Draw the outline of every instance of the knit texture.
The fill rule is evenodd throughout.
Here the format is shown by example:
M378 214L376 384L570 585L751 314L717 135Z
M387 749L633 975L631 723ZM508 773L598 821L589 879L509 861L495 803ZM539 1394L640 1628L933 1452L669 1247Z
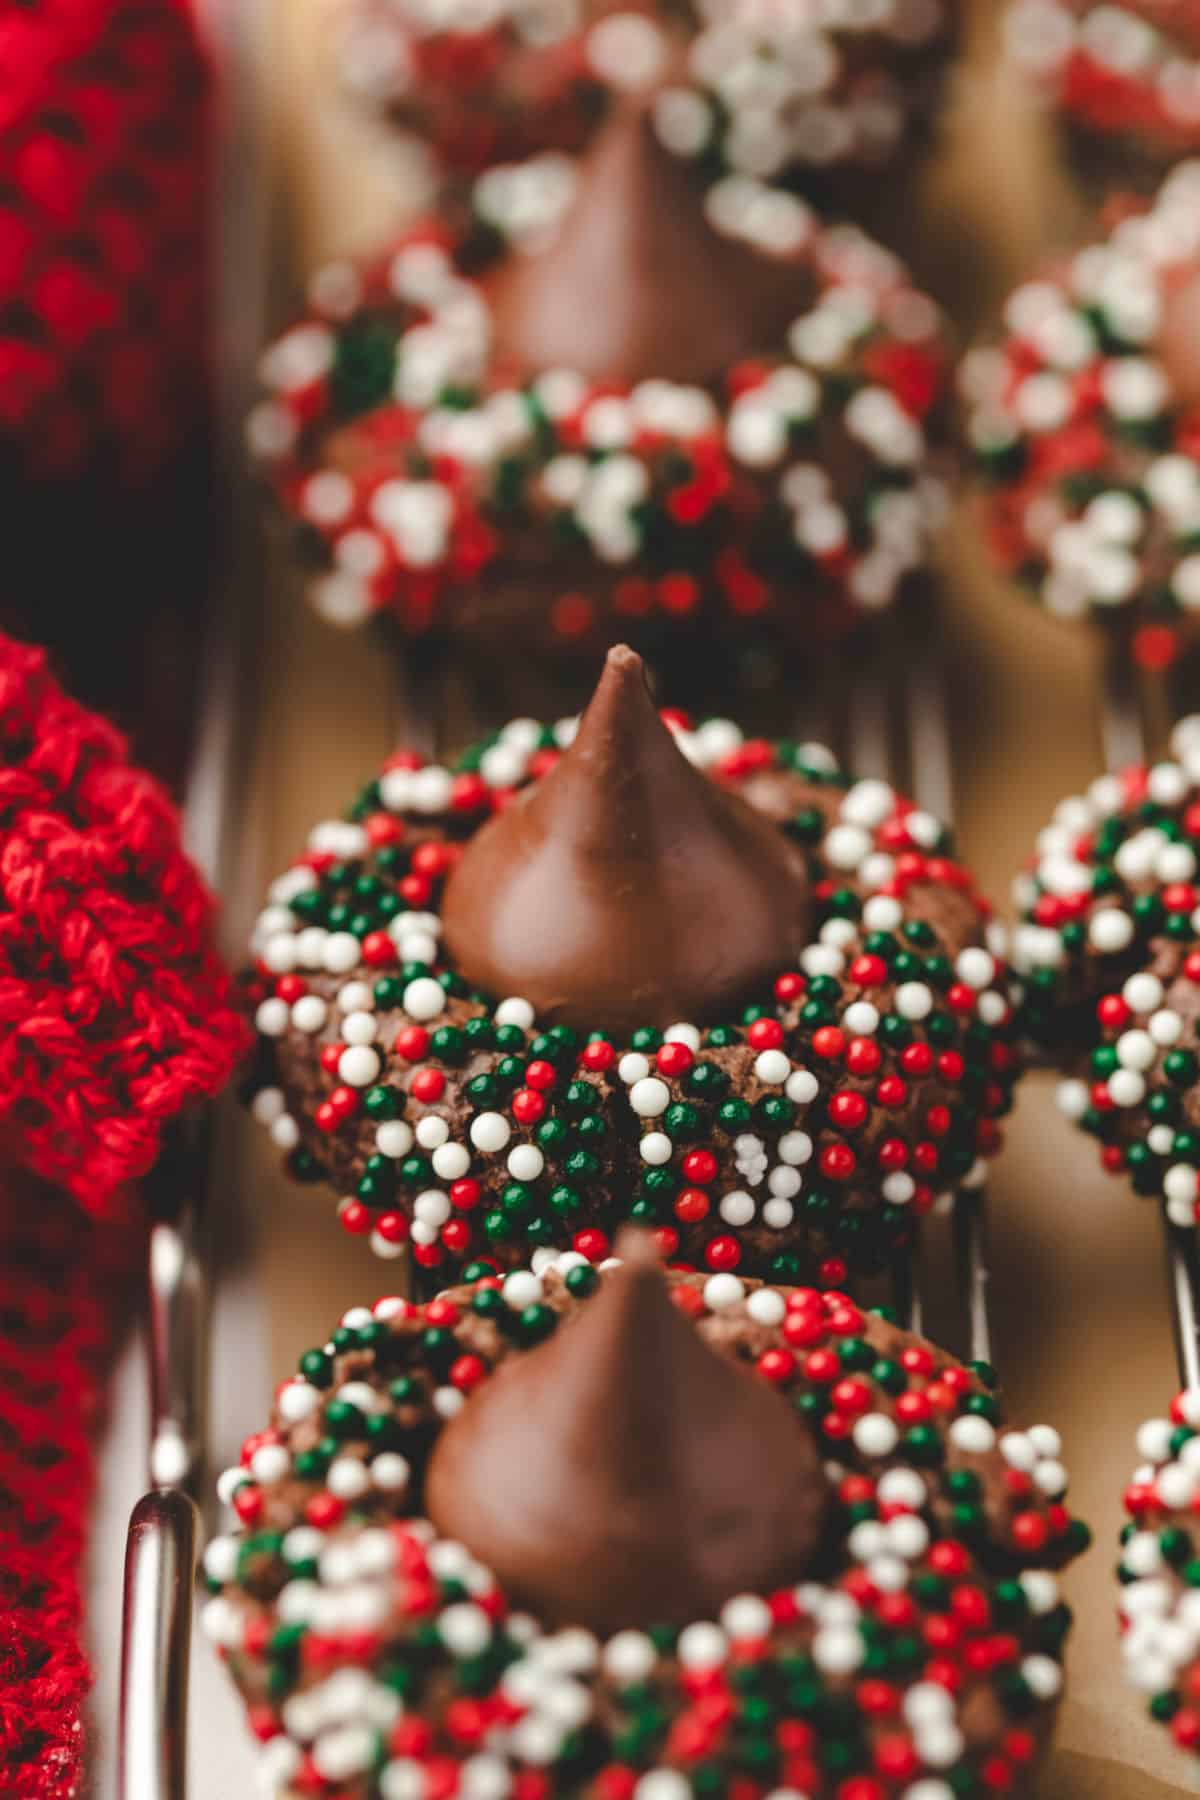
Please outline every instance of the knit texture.
M82 1217L67 1195L38 1186L28 1175L8 1175L0 1187L0 1794L23 1800L64 1800L79 1789L84 1743L82 1712L90 1678L81 1638L83 1615L81 1572L94 1479L93 1440L103 1412L106 1374L144 1236L136 1224L118 1226Z
M23 474L62 476L100 465L123 480L141 480L184 440L204 408L205 238L208 77L187 0L0 0L0 452L10 451Z
M245 1044L245 1029L230 1003L228 978L211 945L213 906L209 893L181 849L173 806L156 781L128 764L122 737L63 693L47 670L43 653L0 637L0 1140L31 1172L68 1189L87 1210L99 1213L120 1209L122 1185L146 1173L157 1158L165 1125L190 1103L215 1093L226 1083Z
M176 814L159 784L128 764L122 736L64 694L48 671L44 653L0 636L0 1658L0 1793L24 1800L66 1800L82 1781L83 1705L90 1679L82 1643L81 1573L94 1475L93 1445L111 1352L144 1249L144 1229L129 1182L152 1167L171 1119L226 1084L244 1044L244 1028L229 1002L229 980L212 946L213 902L181 848Z

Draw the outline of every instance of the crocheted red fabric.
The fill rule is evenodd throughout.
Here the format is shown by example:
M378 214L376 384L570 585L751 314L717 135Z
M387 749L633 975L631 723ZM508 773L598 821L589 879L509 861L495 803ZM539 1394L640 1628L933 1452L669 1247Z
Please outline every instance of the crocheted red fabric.
M180 847L176 816L167 795L151 777L128 765L121 735L66 696L51 677L42 652L0 637L0 1139L29 1170L67 1189L93 1213L119 1209L121 1185L147 1172L157 1157L164 1126L189 1103L216 1093L227 1081L246 1043L244 1026L230 1003L228 978L211 945L213 900Z
M64 475L101 462L127 480L145 477L185 438L202 410L204 393L207 74L187 0L0 0L0 447L17 453L22 473Z
M136 1224L122 1226L81 1218L69 1196L42 1187L26 1175L7 1175L0 1186L0 1793L24 1800L62 1800L79 1790L84 1744L82 1709L91 1678L80 1639L83 1619L81 1571L94 1478L93 1439L103 1411L106 1373L144 1236Z

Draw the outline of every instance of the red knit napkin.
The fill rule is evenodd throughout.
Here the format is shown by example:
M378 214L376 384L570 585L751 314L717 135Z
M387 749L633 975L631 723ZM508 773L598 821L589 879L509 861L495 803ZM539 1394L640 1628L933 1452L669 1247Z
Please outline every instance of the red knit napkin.
M207 69L197 43L189 0L0 0L0 449L16 448L21 472L61 475L115 463L125 477L148 474L178 445L204 403L207 376L204 362Z
M221 1089L243 1045L244 1026L231 1004L229 977L211 945L212 898L180 847L175 809L156 780L127 764L121 735L61 692L39 652L0 637L0 1130L21 1162L39 1176L65 1186L89 1212L109 1211L123 1184L146 1173L157 1157L164 1128L186 1105Z
M127 763L123 738L60 691L40 652L0 636L0 1135L7 1172L0 1172L0 1791L33 1800L73 1793L81 1768L81 1704L88 1680L80 1639L80 1569L93 1471L92 1434L129 1272L139 1264L143 1233L130 1183L150 1170L171 1120L225 1085L246 1045L245 1027L231 1004L229 978L211 943L214 903L180 848L177 817L159 784Z
M113 1341L144 1239L131 1182L151 1168L170 1120L226 1082L243 1042L223 971L211 947L212 902L179 848L177 821L162 789L126 762L123 740L57 689L39 653L0 637L0 1793L35 1800L74 1794L81 1778L84 1663L80 1574L93 1472L92 1438ZM202 466L208 383L205 242L210 81L188 0L0 0L0 491L8 588L0 593L0 618L54 636L80 681L146 728L147 667L160 609L189 607L206 546L195 527L205 491L182 478ZM182 697L173 669L157 668L151 695Z
M107 1374L134 1272L140 1266L144 1235L133 1220L118 1225L84 1217L65 1193L44 1187L23 1173L9 1173L0 1184L0 1793L26 1800L56 1800L76 1792L83 1773L83 1707L91 1680L81 1641L84 1617L82 1571L94 1477L93 1438L103 1413Z

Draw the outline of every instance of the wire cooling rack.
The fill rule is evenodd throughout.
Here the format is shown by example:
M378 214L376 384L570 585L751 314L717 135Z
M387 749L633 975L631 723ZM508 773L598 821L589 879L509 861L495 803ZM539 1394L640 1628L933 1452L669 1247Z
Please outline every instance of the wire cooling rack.
M124 1574L115 1786L120 1800L182 1800L186 1787L189 1663L197 1539L207 1485L208 1302L204 1230L219 1122L211 1110L180 1125L146 1188L151 1225L147 1273L146 1333L150 1429L146 1492L133 1509L128 1528ZM196 12L216 68L217 159L212 221L218 424L225 471L239 468L242 414L262 336L268 230L264 138L258 99L269 24L265 0L197 0ZM232 474L215 497L214 518L225 554L213 594L200 679L196 726L182 800L184 845L216 890L227 891L239 772L249 719L248 647L257 570L242 552L258 540L246 517L253 500Z
M152 1214L146 1305L150 1426L147 1490L131 1512L126 1545L116 1757L117 1800L186 1800L191 1641L197 1541L208 1488L208 1367L206 1323L210 1298L205 1226L214 1167L215 1119L209 1114L179 1130L148 1187ZM873 646L855 657L853 677L832 660L822 668L796 727L803 735L830 741L854 774L886 777L947 822L953 814L953 765L934 601L928 600L881 623ZM202 0L201 12L220 65L220 173L216 230L223 428L227 471L240 466L241 423L263 324L268 193L258 100L269 22L263 0ZM219 891L225 892L254 693L246 675L258 572L244 557L259 536L246 515L254 499L232 476L224 501L225 530L239 562L215 595L194 748L183 800L186 847ZM986 1252L986 1194L977 1187L955 1197L949 1222L949 1249L962 1355L993 1361ZM463 697L421 670L419 678L399 684L391 722L393 739L429 751L449 748L464 737ZM893 1303L903 1321L919 1331L926 1315L927 1279L919 1247L890 1270ZM1195 1357L1195 1282L1179 1288L1191 1304L1187 1337Z
M118 1757L118 1800L185 1800L188 1680L197 1531L196 1505L205 1477L207 1375L204 1326L207 1291L202 1227L211 1154L212 1120L204 1120L178 1136L151 1183L157 1208L148 1267L149 1390L151 1415L149 1490L133 1510L126 1553ZM943 674L936 661L936 616L921 608L888 620L838 696L838 749L856 775L880 775L909 792L918 804L948 820L952 812L953 770ZM240 728L236 628L225 614L215 635L200 733L185 801L188 845L205 868L219 877L232 805ZM985 1191L975 1186L956 1195L949 1213L948 1242L961 1355L993 1362L993 1337L989 1315ZM399 685L391 722L395 741L445 750L462 735L461 715L424 671L420 681ZM920 1245L890 1270L892 1302L904 1323L920 1331L926 1314L927 1279ZM811 720L801 715L796 730L811 736ZM1179 1275L1180 1294L1190 1298L1196 1290ZM923 1239L937 1233L941 1221L927 1222Z

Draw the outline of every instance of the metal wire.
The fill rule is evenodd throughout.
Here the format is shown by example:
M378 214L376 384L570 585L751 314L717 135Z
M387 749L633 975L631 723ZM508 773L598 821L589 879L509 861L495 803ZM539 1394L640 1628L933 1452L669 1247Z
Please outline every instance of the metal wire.
M1164 1207L1161 1213L1169 1295L1179 1377L1184 1387L1200 1387L1200 1261L1196 1228L1175 1226L1168 1218ZM1106 764L1111 772L1147 760L1149 735L1140 704L1136 672L1126 641L1115 634L1105 645L1101 729Z
M953 764L943 671L936 652L936 621L924 614L896 620L893 634L861 667L850 693L848 763L857 774L901 775L918 805L950 824L954 800ZM951 1223L956 1291L966 1331L967 1356L972 1360L993 1361L993 1337L988 1307L988 1269L986 1249L987 1198L983 1188L970 1188L954 1196ZM920 1333L924 1327L923 1263L919 1242L910 1253L895 1258L889 1272L893 1308L908 1329ZM893 709L899 702L901 755L893 747ZM906 671L898 685L894 670Z
M1200 1257L1198 1253L1196 1228L1174 1226L1163 1214L1168 1280L1178 1369L1182 1387L1200 1388Z
M952 1227L957 1288L967 1320L967 1353L970 1361L994 1362L994 1346L988 1304L989 1273L987 1255L987 1191L982 1188L961 1190L955 1198L952 1216Z
M213 1164L213 1120L208 1110L176 1129L146 1189L153 1220L149 1250L147 1329L150 1408L149 1491L133 1510L126 1545L117 1754L117 1800L185 1800L187 1781L187 1697L198 1516L192 1498L204 1487L207 1432L207 1294L203 1237L204 1199ZM247 371L263 337L258 312L264 292L266 183L245 180L245 163L258 160L254 75L267 15L259 0L198 0L208 39L220 49L221 172L216 185L216 315L220 323L222 427L227 467L236 467ZM199 684L197 720L182 805L184 846L214 886L220 889L239 757L240 694L247 626L244 599L225 581L214 595ZM224 497L230 547L254 541L244 528L249 498L238 489Z
M904 712L912 796L918 804L950 826L953 822L954 804L953 758L946 698L945 673L937 647L937 621L924 618L920 644L913 644L904 660ZM967 1328L969 1359L993 1361L993 1337L988 1306L988 1269L986 1249L987 1196L982 1186L960 1189L953 1202L952 1225L957 1292Z
M889 1277L893 1308L897 1316L907 1329L917 1334L923 1334L924 1316L919 1245L914 1245L909 1251L898 1253L890 1264Z
M146 1324L150 1404L149 1491L133 1510L126 1545L117 1780L118 1800L185 1800L188 1666L195 1567L197 1514L194 1502L204 1483L207 1434L207 1284L202 1236L206 1193L212 1166L214 1120L207 1109L176 1124L145 1190L152 1225L149 1245ZM236 675L235 637L219 605L211 627L200 698L197 732L183 799L183 841L208 878L218 886L232 793Z
M1103 689L1104 695L1101 719L1101 733L1105 764L1110 773L1145 761L1147 734L1139 702L1137 679L1128 642L1123 636L1115 635L1104 644Z
M147 1494L134 1509L127 1545L125 1566L120 1705L117 1752L117 1792L131 1800L177 1800L185 1793L190 1629L195 1562L196 1510L187 1495L179 1491Z

